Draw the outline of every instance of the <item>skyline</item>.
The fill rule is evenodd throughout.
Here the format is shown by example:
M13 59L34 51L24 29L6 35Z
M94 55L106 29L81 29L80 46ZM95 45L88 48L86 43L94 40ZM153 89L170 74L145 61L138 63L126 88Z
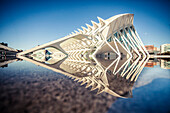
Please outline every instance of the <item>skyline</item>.
M10 47L17 49L21 49L26 50L30 49L38 45L41 45L49 42L63 37L76 30L82 26L86 27L85 23L92 25L90 20L92 20L98 23L97 16L98 16L104 19L107 19L112 16L119 14L126 13L130 13L134 14L134 25L142 40L145 45L153 45L157 47L161 45L166 43L170 43L169 39L170 33L170 25L169 21L170 17L168 5L170 5L170 3L168 0L160 1L142 1L136 2L131 0L127 3L125 0L121 2L108 0L104 1L99 0L99 1L73 1L75 2L69 1L44 1L46 0L40 2L39 0L35 1L20 1L1 1L0 8L0 15L1 13L0 22L0 41L8 43Z

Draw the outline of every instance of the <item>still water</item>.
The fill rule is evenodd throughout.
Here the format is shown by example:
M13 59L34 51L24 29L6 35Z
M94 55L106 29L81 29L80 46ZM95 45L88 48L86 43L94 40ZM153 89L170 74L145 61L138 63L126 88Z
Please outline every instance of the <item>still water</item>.
M87 88L86 87L87 84L81 85L82 82L78 82L73 80L69 77L46 68L39 66L27 61L23 60L24 61L15 61L12 63L8 64L8 66L0 69L0 112L3 113L76 113L138 113L166 113L170 112L170 70L161 68L158 64L153 67L144 67L137 80L133 85L129 84L130 87L127 86L128 84L118 78L115 79L120 82L115 82L115 88L120 89L123 87L123 90L128 90L131 96L125 96L128 98L123 98L111 95L106 92L104 92L97 94L98 90L91 91L91 86Z

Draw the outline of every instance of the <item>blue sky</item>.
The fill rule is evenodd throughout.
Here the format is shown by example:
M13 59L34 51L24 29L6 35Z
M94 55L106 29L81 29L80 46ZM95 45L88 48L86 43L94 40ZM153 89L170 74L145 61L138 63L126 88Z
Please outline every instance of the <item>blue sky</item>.
M78 28L81 28L81 26L85 26L85 22L91 25L91 20L98 22L97 17L98 16L104 19L108 18L115 15L125 13L134 13L134 25L140 36L145 45L152 44L158 47L162 44L166 43L170 43L170 8L167 6L170 6L170 1L166 0L159 0L161 1L154 0L150 1L140 0L133 1L133 0L100 0L76 0L72 1L62 0L61 1L55 0L20 0L22 1L16 0L0 0L0 42L8 42L9 46L17 49L21 49L26 50L39 45L58 39L67 35Z

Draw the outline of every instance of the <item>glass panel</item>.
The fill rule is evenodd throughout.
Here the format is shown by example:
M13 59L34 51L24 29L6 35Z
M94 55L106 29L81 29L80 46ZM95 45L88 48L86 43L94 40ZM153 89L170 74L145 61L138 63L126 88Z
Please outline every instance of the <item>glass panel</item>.
M118 37L117 32L113 35L117 38Z

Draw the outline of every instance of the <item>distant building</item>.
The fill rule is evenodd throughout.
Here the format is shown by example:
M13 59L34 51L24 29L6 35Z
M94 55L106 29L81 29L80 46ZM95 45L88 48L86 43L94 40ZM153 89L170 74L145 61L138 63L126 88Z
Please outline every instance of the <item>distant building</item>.
M8 44L3 42L1 43L0 44L8 47Z
M170 53L170 44L164 44L160 46L160 53L163 54Z
M18 60L20 59L16 58L16 54L19 52L22 52L22 50L17 50L10 47L8 47L8 44L3 42L1 43L0 44L0 68L8 67L8 64Z
M149 59L145 66L146 67L151 67L152 68L156 65L160 65L160 60L159 60L155 58L156 59Z
M160 67L164 69L170 69L170 61L168 60L161 59L160 62Z
M18 50L17 48L17 52L23 52L23 50Z
M8 64L18 60L15 56L11 56L7 57L0 57L0 68L3 68L8 67Z
M15 56L18 51L10 47L8 47L8 44L3 42L1 43L0 44L0 57L3 56Z
M155 47L153 46L155 45L146 45L145 47L147 51L151 54L158 54L160 52L159 48Z
M158 64L157 63L157 62L147 62L145 66L146 67L153 67Z
M160 65L161 68L166 69L170 69L170 60L168 59L160 59L154 58L156 59L152 59L148 60L148 61L145 66L145 67L149 67L152 68L156 65Z

